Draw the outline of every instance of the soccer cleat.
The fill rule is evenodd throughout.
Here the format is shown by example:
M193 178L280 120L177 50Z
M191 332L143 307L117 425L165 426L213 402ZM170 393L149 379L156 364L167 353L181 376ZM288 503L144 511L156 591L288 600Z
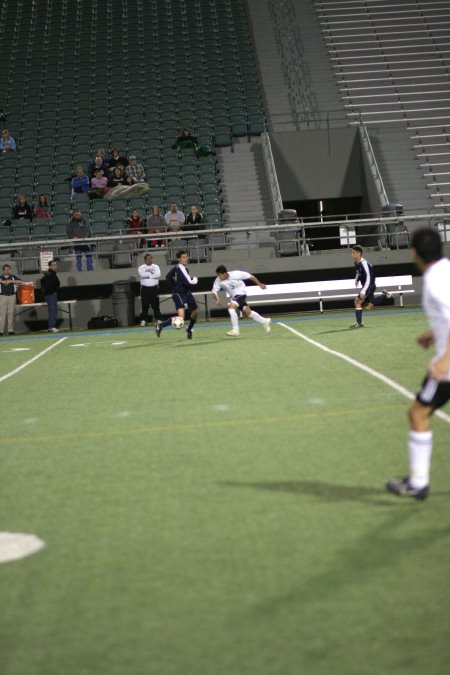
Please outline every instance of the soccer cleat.
M187 339L191 340L193 335L193 331L188 329L186 329L187 337Z
M268 318L265 324L264 323L264 327L267 333L270 333L271 329L271 318Z
M228 336L232 336L234 337L239 336L239 332L234 329L232 329L226 332L227 337Z
M142 327L145 327L146 325L146 321L142 320L140 323L141 328Z
M395 495L403 497L411 497L420 500L424 500L427 498L429 490L428 486L421 488L414 488L410 483L409 476L404 478L397 478L389 480L385 484L387 490Z
M155 328L155 332L157 337L159 338L161 333L162 328L161 326L161 322L159 319L156 323Z
M351 324L349 328L351 329L355 329L364 327L364 325L365 324L356 322L357 323Z
M389 292L387 290L383 289L381 292L383 296L384 295L386 299L392 299L393 297L393 295Z

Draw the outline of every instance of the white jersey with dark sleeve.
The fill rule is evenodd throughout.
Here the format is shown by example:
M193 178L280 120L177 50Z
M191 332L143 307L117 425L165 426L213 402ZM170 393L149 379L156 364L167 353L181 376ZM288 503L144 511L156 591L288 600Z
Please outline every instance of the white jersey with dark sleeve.
M217 293L221 290L225 291L230 298L233 299L238 296L246 295L246 287L245 280L251 279L251 274L244 271L235 270L228 273L229 275L228 279L222 281L220 278L216 278L212 289L213 293Z

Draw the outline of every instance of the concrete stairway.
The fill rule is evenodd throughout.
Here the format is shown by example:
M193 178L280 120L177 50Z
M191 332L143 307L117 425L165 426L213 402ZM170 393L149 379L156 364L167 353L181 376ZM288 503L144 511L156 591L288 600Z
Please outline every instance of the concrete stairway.
M398 0L394 3L365 0L305 0L304 5L314 5L340 93L349 119L356 123L361 117L368 128L390 200L402 203L408 211L437 209L447 211L450 207L450 153L448 142L450 127L450 52L448 48L450 36L450 3L438 0Z
M254 41L264 90L267 118L269 127L289 130L294 128L287 85L279 50L277 46L275 32L268 0L247 0Z
M277 0L247 0L259 65L264 86L268 118L271 129L278 131L295 129L297 121L305 119L305 112L309 115L317 111L345 111L332 72L326 47L314 7L311 2L303 2L300 9L292 0L286 0L282 3Z
M262 154L262 146L259 138L252 138L250 143L245 139L238 139L234 141L233 148L223 148L218 151L217 156L224 187L223 194L224 204L227 220L227 227L237 227L251 223L256 224L259 220L261 224L273 218ZM246 241L245 236L237 235L241 238Z
M399 203L403 205L406 213L430 208L429 197L424 177L416 160L416 156L410 142L410 133L405 125L399 123L398 125L378 127L373 125L369 129L371 142L383 180L386 192L390 203Z

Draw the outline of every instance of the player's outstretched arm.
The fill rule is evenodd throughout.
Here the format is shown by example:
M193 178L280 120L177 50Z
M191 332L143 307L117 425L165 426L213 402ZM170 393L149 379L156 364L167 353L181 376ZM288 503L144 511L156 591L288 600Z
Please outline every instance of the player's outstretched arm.
M264 290L268 287L263 283L261 282L253 275L251 275L250 278L253 283L257 285L263 290Z

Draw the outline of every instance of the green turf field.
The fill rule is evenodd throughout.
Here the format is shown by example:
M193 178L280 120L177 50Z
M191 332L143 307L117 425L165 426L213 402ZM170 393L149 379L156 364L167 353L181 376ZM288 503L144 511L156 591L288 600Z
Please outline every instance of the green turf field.
M182 331L167 329L158 340L150 329L11 338L0 341L0 377L14 373L2 382L2 432L0 438L0 532L33 533L45 541L45 547L34 555L0 565L0 675L420 675L450 674L450 460L450 406L443 410L448 419L434 418L435 445L430 498L425 502L399 499L384 492L383 480L406 473L407 398L387 383L292 333L287 327L375 369L411 392L417 389L431 355L417 347L413 338L427 327L421 311L377 312L365 317L366 329L349 332L351 312L276 318L270 336L259 325L246 321L240 339L225 338L225 323L200 324L189 342ZM52 345L56 345L33 362L27 363Z

